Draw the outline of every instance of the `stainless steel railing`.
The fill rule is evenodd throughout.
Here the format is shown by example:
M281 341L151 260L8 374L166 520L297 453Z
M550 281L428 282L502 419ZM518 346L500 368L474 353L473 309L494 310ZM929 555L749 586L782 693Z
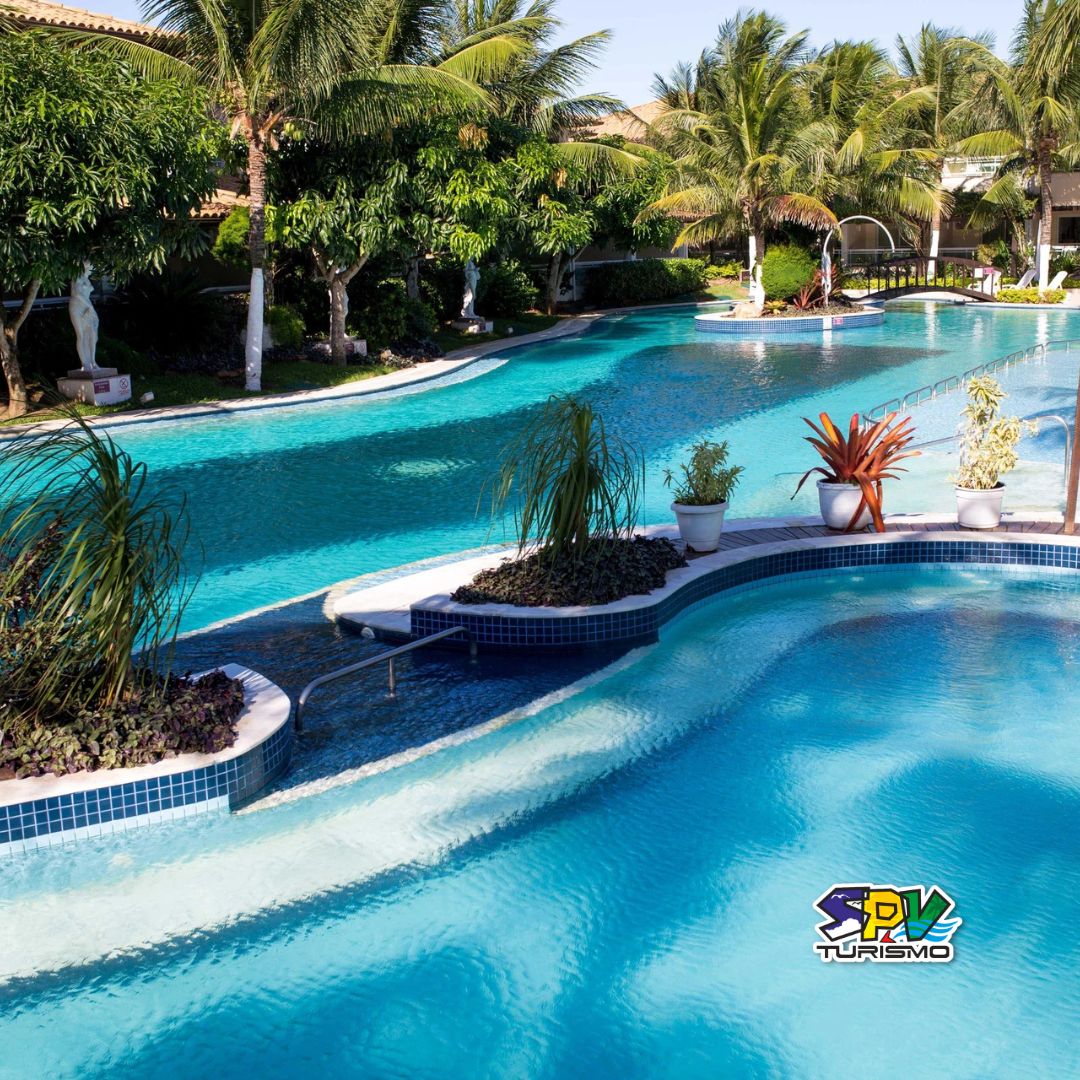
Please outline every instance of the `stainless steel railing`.
M959 375L948 376L935 382L915 389L902 396L885 401L863 413L863 420L873 422L892 412L900 412L962 388L971 378L1000 371L1032 359L1045 359L1048 353L1068 353L1074 350L1080 350L1080 340L1068 339L1036 344L1026 349L1017 351L976 366Z
M386 662L387 666L388 690L391 697L396 695L397 681L395 665L396 658L443 639L462 633L468 640L470 657L475 658L477 649L475 638L469 630L462 626L456 626L407 643L399 647L325 674L314 679L303 689L298 700L294 720L294 729L298 732L303 730L303 717L307 703L312 693L321 686L346 676Z

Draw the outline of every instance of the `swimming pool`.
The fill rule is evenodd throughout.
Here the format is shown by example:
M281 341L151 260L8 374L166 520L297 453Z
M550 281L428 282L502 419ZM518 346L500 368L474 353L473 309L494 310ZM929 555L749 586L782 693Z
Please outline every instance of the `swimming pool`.
M1080 1047L1066 1036L1080 1008L1080 869L1074 833L1080 794L1080 587L1072 578L975 569L862 573L781 582L708 604L681 619L666 638L509 727L377 778L273 809L114 836L12 862L0 882L6 948L0 955L0 1077L72 1076L289 1077L298 1075L570 1077L924 1075L1077 1075ZM939 884L964 918L951 965L823 965L813 952L816 899L836 881Z
M1068 312L981 310L973 305L905 305L889 311L884 325L823 339L820 333L764 342L720 340L694 331L694 309L659 309L604 319L581 336L509 350L502 359L482 361L444 385L432 384L372 397L114 429L116 440L150 467L154 483L187 493L194 526L189 564L204 573L186 617L186 627L194 628L369 572L482 544L490 532L485 510L477 498L500 450L552 392L579 394L600 408L612 429L640 444L648 458L646 520L670 520L670 494L662 486L662 471L702 434L730 440L734 459L747 467L732 510L734 516L816 512L815 494L788 501L797 476L811 464L799 418L825 409L842 416L979 362L1042 341L1080 335L1080 323ZM909 499L901 482L887 497L890 509L947 509L953 495L946 485L915 486Z

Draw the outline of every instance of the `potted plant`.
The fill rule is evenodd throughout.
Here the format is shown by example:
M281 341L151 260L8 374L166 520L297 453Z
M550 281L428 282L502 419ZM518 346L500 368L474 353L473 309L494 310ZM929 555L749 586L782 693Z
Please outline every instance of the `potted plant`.
M957 502L957 519L960 527L972 529L994 529L1000 524L1005 486L999 478L1015 467L1017 460L1016 447L1025 433L1037 430L1036 423L1000 415L1000 404L1006 395L999 382L988 375L970 379L967 386L968 403L962 415L959 471L954 479Z
M908 418L897 421L895 412L872 424L860 425L858 413L852 416L846 438L824 412L819 415L820 427L808 418L803 419L816 434L805 438L820 454L826 465L809 469L799 481L793 499L811 474L820 473L822 477L817 482L821 515L827 527L850 532L862 530L872 522L876 531L885 532L882 511L882 481L906 470L897 466L897 462L907 457L918 456L918 451L906 449L913 438L912 420Z
M666 470L664 484L669 487L675 481L674 500L670 507L676 515L681 536L688 548L698 552L714 552L718 545L729 500L743 470L741 466L727 466L728 443L702 440L692 445L690 459L679 466L681 477L676 481L671 469Z

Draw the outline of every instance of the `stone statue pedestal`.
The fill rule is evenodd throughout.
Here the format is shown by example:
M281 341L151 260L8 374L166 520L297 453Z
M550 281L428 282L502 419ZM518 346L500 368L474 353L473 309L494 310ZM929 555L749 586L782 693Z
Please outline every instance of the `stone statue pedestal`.
M90 370L80 368L68 371L68 377L58 379L58 391L66 398L87 404L96 405L120 404L132 398L132 380L128 374L120 374L116 368L97 368Z
M454 320L451 324L454 329L470 334L492 333L494 330L494 322L481 316L475 316L467 318L464 317Z

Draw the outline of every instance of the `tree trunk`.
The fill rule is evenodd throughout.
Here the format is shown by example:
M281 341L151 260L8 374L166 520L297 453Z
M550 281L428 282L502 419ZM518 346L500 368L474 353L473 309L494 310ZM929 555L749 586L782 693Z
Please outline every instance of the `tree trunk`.
M417 255L410 258L407 263L406 274L406 285L407 297L411 300L420 301L419 274L420 257Z
M930 229L930 238L929 253L927 265L927 284L932 283L936 276L936 268L937 256L939 251L941 224L941 216L940 201L933 208ZM944 190L944 162L938 162L937 167L939 182L939 192Z
M330 303L330 347L331 363L336 366L345 366L347 362L346 346L347 342L348 285L367 261L367 256L361 256L348 267L336 267L322 258L315 252L315 261L319 273L327 283Z
M1038 287L1040 291L1048 289L1050 278L1050 261L1052 241L1053 196L1051 183L1052 175L1052 157L1057 140L1051 136L1045 136L1040 139L1038 150L1038 165L1040 192L1040 214L1037 244Z
M249 135L247 164L250 207L249 251L251 264L251 275L245 344L245 386L248 391L261 391L262 354L263 350L265 235L266 155L259 134Z
M6 309L0 303L0 367L3 371L7 388L8 403L5 415L9 419L25 415L28 410L28 397L18 355L18 334L36 299L41 282L33 279L24 289L22 303L18 311L9 320Z
M562 269L563 255L561 251L552 255L549 261L547 276L545 304L546 313L550 315L557 315Z
M345 366L347 362L346 351L346 310L347 284L342 273L334 271L329 283L330 299L330 341L331 363L336 366Z

